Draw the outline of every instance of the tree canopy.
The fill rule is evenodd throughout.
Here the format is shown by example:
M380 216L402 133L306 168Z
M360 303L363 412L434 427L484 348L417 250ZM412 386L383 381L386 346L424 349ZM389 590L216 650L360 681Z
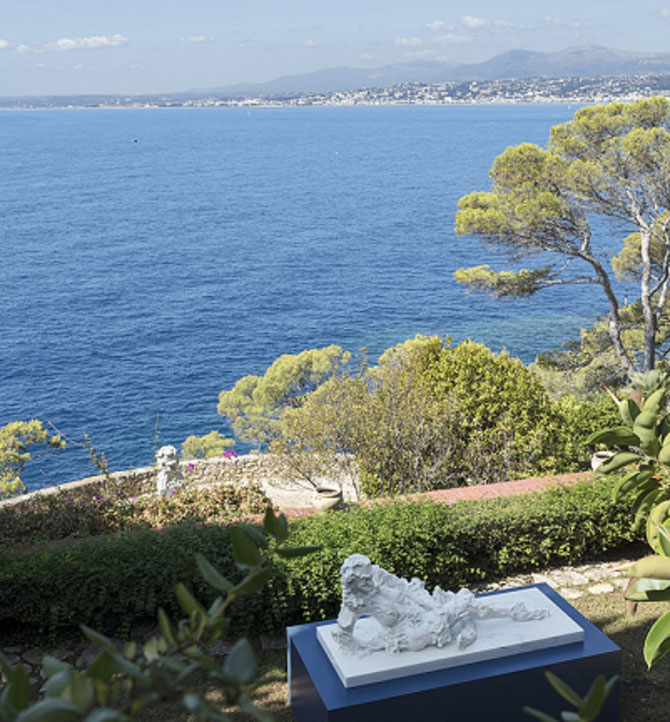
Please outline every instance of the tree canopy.
M619 102L582 108L576 112L573 120L552 128L547 150L527 142L507 149L495 160L491 170L492 190L471 193L460 199L455 226L458 234L477 236L490 245L503 250L514 263L525 257L541 255L541 267L498 272L485 265L456 271L455 278L474 290L486 291L497 297L527 296L556 285L599 284L608 302L607 332L619 364L629 378L637 369L648 370L654 368L659 347L663 353L669 335L658 332L666 317L670 259L670 102L658 96L628 104ZM636 300L640 332L631 336L622 318L622 307L613 282L615 275L640 284Z
M275 438L279 429L279 419L284 409L301 406L309 394L334 374L337 369L350 363L351 355L338 346L332 345L324 348L306 350L296 355L286 354L275 360L262 376L248 375L239 380L231 390L220 392L217 412L229 419L236 435L245 442L267 444Z
M596 423L611 421L614 410L607 401L604 414L600 404L573 399L554 401L549 397L535 373L505 353L496 354L471 340L452 346L449 338L417 336L384 351L375 366L368 363L365 353L352 359L337 347L310 350L296 356L282 356L262 375L240 380L231 391L222 392L220 410L249 438L267 443L292 479L301 477L316 486L324 479L341 479L346 474L368 497L477 483L488 483L540 473L574 470L588 466L588 453L582 442ZM310 388L296 381L310 379ZM267 383L278 376L282 384Z
M223 455L226 450L234 446L235 443L233 439L223 437L220 432L213 430L207 434L200 436L192 435L188 436L182 445L181 450L181 457L186 460L195 459L206 459L219 457Z
M26 489L20 476L27 462L31 460L31 454L30 447L37 447L57 449L65 448L65 442L57 435L50 435L40 421L34 419L29 421L14 421L0 428L0 499L21 493Z

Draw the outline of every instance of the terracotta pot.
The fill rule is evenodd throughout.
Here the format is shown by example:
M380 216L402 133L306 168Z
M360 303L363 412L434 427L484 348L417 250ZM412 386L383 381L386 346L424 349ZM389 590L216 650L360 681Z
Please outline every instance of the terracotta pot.
M322 488L316 490L313 504L315 508L321 511L329 509L338 509L342 507L343 501L343 496L342 489L328 488Z

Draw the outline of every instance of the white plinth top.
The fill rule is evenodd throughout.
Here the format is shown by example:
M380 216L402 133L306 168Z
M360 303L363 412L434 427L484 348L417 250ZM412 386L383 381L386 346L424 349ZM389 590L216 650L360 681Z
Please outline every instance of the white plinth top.
M523 601L528 607L548 609L550 614L542 620L516 621L508 619L490 619L476 620L477 640L465 649L461 651L455 641L442 648L429 647L419 652L404 651L397 654L377 652L361 657L343 652L331 634L337 627L336 623L322 625L317 628L318 639L345 687L349 688L508 656L583 641L584 633L582 628L537 588L515 590L500 596L505 605ZM381 629L379 623L371 618L362 618L357 623L353 634L361 640L373 638ZM487 596L487 601L495 604L496 596Z

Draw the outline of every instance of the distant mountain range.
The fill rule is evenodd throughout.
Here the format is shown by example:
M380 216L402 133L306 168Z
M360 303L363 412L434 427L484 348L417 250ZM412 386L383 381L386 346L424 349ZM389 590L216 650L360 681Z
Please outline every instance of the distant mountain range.
M491 80L538 77L576 77L656 74L670 72L670 53L641 53L617 50L601 46L579 46L555 52L541 52L516 49L505 52L481 63L462 64L422 61L398 63L370 69L344 67L325 69L306 74L283 76L264 83L246 83L216 88L196 89L176 94L180 96L200 96L208 94L220 96L267 96L285 93L313 93L395 85L409 82L434 83L453 81Z

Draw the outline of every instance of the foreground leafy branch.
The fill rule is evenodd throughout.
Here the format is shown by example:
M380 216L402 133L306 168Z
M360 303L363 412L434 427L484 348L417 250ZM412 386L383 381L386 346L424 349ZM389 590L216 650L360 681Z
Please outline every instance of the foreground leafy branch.
M551 672L545 672L548 681L557 692L576 709L576 712L566 711L561 713L561 719L565 722L594 722L598 717L607 698L613 689L619 678L617 674L606 681L604 675L599 675L594 681L585 697L580 697L572 688ZM559 722L555 718L533 708L525 706L523 711L541 722Z
M178 702L199 720L230 720L228 716L193 692L194 675L204 676L222 692L227 704L236 705L262 722L273 719L270 714L254 705L245 694L245 688L253 679L256 669L253 649L245 638L235 644L222 663L207 653L206 648L229 631L228 607L235 600L261 590L272 574L271 564L273 557L295 558L313 553L318 546L285 547L290 532L284 515L277 516L268 507L261 528L247 524L240 524L230 530L234 563L246 575L237 585L226 579L203 555L197 555L197 565L202 577L220 594L207 609L181 582L176 588L177 599L186 616L174 626L161 608L158 612L159 633L142 645L129 641L120 651L111 639L83 625L82 632L101 650L89 667L80 671L69 664L47 655L43 658L42 667L46 680L44 696L39 702L32 699L29 679L20 665L11 665L6 657L0 653L0 669L6 681L0 695L0 722L127 722L145 707L163 701Z
M670 415L665 410L669 387L664 385L643 398L641 388L622 401L615 398L624 425L596 431L586 440L586 444L606 444L613 450L611 458L596 471L600 475L622 475L614 491L615 500L629 494L635 494L632 508L635 518L635 528L646 527L646 536L653 553L631 565L626 572L632 581L625 592L633 610L638 602L655 601L670 601ZM670 651L670 612L666 612L653 626L646 637L644 648L644 657L649 669Z

